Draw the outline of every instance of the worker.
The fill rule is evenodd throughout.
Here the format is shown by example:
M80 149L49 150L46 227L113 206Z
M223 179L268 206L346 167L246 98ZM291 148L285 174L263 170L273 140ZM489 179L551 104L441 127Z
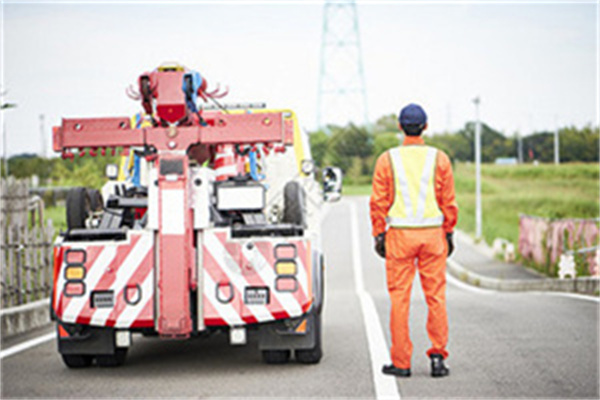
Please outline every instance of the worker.
M391 300L391 364L383 367L384 374L406 377L411 376L411 360L413 347L409 335L409 310L412 284L417 267L428 307L427 332L432 344L427 354L431 360L431 374L434 378L449 375L449 369L444 362L447 357L448 326L445 295L446 287L445 271L447 258L453 251L453 230L457 221L458 209L455 199L454 180L449 157L442 151L426 145L420 135L427 127L427 117L423 108L415 104L409 104L399 112L399 128L405 135L403 144L385 152L377 160L372 182L372 195L370 201L370 213L376 252L386 260L387 285Z

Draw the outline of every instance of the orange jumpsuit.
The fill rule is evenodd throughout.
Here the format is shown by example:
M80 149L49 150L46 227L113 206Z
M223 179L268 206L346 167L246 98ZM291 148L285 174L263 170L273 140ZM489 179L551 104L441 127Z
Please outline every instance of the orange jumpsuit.
M410 339L408 322L411 291L417 264L423 289L428 307L427 331L432 344L427 354L441 354L445 359L448 355L446 348L448 337L448 326L445 295L446 283L445 275L447 251L446 233L452 232L457 222L458 209L455 199L454 180L450 160L444 152L438 151L437 155L434 186L437 203L444 217L444 221L441 227L425 228L389 228L386 234L386 265L387 285L391 300L391 320L390 324L392 341L391 358L394 365L398 368L406 369L411 367L412 343ZM372 235L376 236L386 231L386 217L394 201L395 191L394 177L389 152L384 152L377 161L372 182L373 188L370 203L370 213L372 224ZM421 137L405 136L404 145L425 145Z

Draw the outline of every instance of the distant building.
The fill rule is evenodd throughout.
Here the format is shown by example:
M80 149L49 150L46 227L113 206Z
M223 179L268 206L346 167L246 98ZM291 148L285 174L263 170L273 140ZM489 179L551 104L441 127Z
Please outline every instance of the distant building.
M517 159L513 157L499 157L501 158L496 158L495 163L495 164L500 165L517 165Z

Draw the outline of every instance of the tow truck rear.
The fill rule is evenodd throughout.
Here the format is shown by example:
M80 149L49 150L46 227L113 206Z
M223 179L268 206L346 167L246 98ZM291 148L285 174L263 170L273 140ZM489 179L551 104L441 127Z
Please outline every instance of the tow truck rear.
M220 94L206 91L206 80L198 73L179 66L165 66L140 76L137 89L129 93L141 100L145 112L134 117L64 119L53 131L54 150L69 158L119 152L132 161L124 164L130 179L108 182L101 192L83 188L72 188L67 199L68 230L57 238L54 253L54 280L51 310L58 330L58 349L67 367L116 366L124 363L133 332L168 340L184 340L213 331L229 332L231 344L246 344L248 332L256 333L265 363L285 363L293 354L299 363L318 363L321 358L321 314L324 296L324 268L320 240L320 212L323 198L340 198L324 194L315 180L310 150L292 111L246 108L205 110L198 106L199 99L216 101ZM108 167L112 179L124 173ZM329 182L326 187L341 190L338 182Z

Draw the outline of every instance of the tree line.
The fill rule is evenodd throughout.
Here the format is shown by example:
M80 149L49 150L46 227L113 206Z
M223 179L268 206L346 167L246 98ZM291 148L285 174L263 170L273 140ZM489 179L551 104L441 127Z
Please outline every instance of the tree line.
M330 125L323 129L309 132L309 139L313 158L319 167L330 165L338 166L343 170L348 183L361 184L369 183L376 160L383 152L400 144L401 136L398 131L396 115L390 114L381 117L370 127L350 124L345 126ZM118 161L118 157L75 157L74 161L53 158L45 159L33 154L22 154L9 158L8 162L10 174L19 178L38 175L41 185L101 187L104 182L104 168L107 163L114 163ZM559 129L561 162L599 162L600 133L598 128L587 126L580 128L570 126ZM474 122L467 122L463 128L455 132L436 134L426 131L424 137L426 143L441 149L447 153L453 162L460 161L464 162L474 160ZM509 157L518 158L519 142L517 133L509 137L486 124L481 123L482 159L483 163L490 163L499 158ZM554 133L542 131L521 138L522 162L552 162L554 158ZM4 163L0 163L2 176L5 176Z
M324 128L309 133L310 144L313 158L318 166L335 165L343 170L348 183L360 184L369 183L376 160L385 150L399 145L402 137L398 131L396 115L390 114L380 118L369 128L352 124L345 126L330 125ZM599 162L600 133L599 129L588 126L581 128L570 126L559 129L559 150L561 162ZM426 143L445 151L453 162L459 161L466 162L474 160L474 141L475 123L467 122L463 128L455 132L436 134L426 131L423 137ZM486 124L481 123L482 163L493 163L499 158L512 158L519 159L519 135L515 134L509 137ZM542 131L521 138L521 153L523 162L554 162L554 132Z

